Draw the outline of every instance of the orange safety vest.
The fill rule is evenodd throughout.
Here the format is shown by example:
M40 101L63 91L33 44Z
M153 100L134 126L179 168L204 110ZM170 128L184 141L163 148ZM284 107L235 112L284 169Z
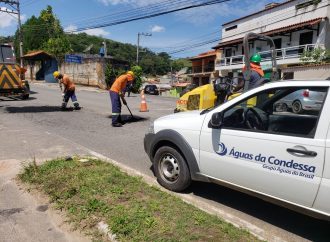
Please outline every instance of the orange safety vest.
M261 66L253 63L250 63L251 70L253 70L257 72L261 77L264 77L264 72L261 68ZM247 70L246 69L245 65L243 68L243 71Z
M60 81L64 86L65 90L75 91L73 90L75 90L75 86L73 82L70 80L69 76L68 76L64 74L62 79Z
M117 93L122 92L125 88L127 84L127 82L133 81L132 80L132 79L130 75L124 74L120 76L115 80L115 81L111 87L110 91L116 92Z

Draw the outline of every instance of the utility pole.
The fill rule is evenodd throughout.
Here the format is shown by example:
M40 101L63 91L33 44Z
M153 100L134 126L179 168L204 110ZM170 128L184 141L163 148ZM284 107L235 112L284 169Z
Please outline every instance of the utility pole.
M21 18L20 9L20 5L19 0L17 0L17 4L18 20L19 37L19 42L20 58L20 66L23 68L23 39L21 24Z
M21 20L20 9L20 5L19 0L15 1L11 0L0 0L0 3L4 3L9 5L17 11L10 10L6 8L0 8L0 12L5 12L11 14L16 14L18 17L18 23L19 41L20 61L20 66L23 67L23 58L22 60L23 54L23 38L21 26Z
M104 51L104 57L107 57L107 51L106 40L103 41Z
M152 34L150 33L146 33L140 32L142 33L138 32L137 45L137 49L136 60L137 66L139 63L139 51L140 41L140 37L141 35L146 36L152 36Z
M170 65L171 71L171 85L173 85L173 74L172 61L171 62L171 67Z

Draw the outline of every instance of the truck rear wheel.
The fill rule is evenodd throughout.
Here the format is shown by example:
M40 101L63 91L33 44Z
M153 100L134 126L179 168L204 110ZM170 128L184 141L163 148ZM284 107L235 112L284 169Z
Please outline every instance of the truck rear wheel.
M22 94L21 97L23 100L27 100L29 98L29 94Z
M156 153L154 159L153 166L154 164L154 171L158 182L164 187L170 190L177 192L183 191L185 189L190 185L191 179L190 172L185 160L179 152L175 149L169 146L164 146L159 148Z

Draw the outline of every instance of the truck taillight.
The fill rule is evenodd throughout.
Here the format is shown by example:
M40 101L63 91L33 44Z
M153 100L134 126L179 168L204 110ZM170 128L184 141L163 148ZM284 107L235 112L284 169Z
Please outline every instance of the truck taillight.
M303 96L305 97L309 97L309 90L307 89L303 91Z

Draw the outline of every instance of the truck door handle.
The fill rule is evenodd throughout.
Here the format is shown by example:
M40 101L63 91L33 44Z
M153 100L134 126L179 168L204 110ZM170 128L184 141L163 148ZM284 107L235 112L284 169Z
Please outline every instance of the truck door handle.
M315 157L317 156L317 152L314 151L304 150L292 148L288 148L287 151L289 153L293 155L299 155L297 156L301 155L299 156L303 155L304 156Z

